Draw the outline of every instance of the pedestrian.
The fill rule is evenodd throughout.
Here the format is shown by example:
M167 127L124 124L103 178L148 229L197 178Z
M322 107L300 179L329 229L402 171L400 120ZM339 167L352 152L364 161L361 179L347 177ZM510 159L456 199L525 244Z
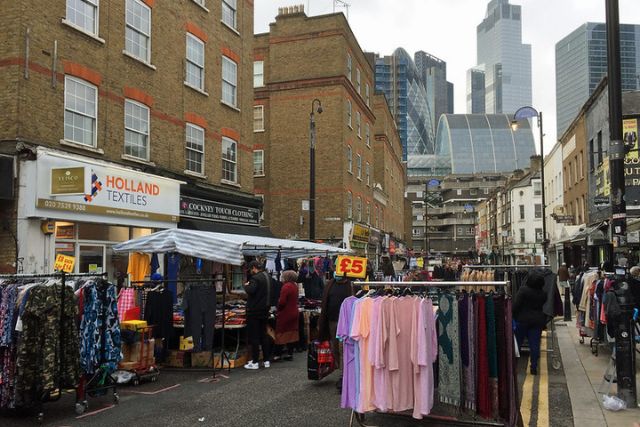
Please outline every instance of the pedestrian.
M303 284L304 296L308 299L319 300L322 298L324 287L324 283L322 278L315 269L311 266L306 266L301 270L297 280L298 282Z
M388 256L385 256L381 259L383 260L382 265L382 271L384 276L384 280L386 281L390 281L395 280L395 269L391 260Z
M628 281L629 285L629 289L633 298L634 302L634 307L640 309L640 266L635 266L630 269L630 276Z
M248 266L251 277L244 285L247 296L246 313L247 323L248 339L252 352L252 359L244 366L246 369L255 370L259 369L259 361L260 347L262 347L263 359L263 364L265 368L270 368L270 349L271 345L266 331L271 301L271 295L273 291L271 277L262 269L262 265L256 260L250 262Z
M282 346L286 346L287 354L282 358L288 361L292 361L295 344L299 341L299 332L298 328L299 322L298 297L298 287L296 283L297 277L297 272L290 270L282 272L281 279L283 283L280 293L280 297L277 306L275 337L275 343L278 347L278 353L282 352Z
M342 388L342 362L341 358L342 352L342 344L337 337L337 328L341 305L346 298L352 295L352 285L350 280L345 277L330 279L325 288L322 300L321 311L319 322L319 339L322 341L330 341L332 352L334 358L336 370L340 372L338 381L336 382L336 386L340 392Z
M564 293L564 288L568 287L569 285L569 281L570 277L569 270L567 267L566 263L565 264L564 261L558 269L557 273L558 281L558 285L560 289L561 295Z
M543 310L547 297L543 289L545 283L544 276L537 272L531 272L526 279L525 285L520 287L514 299L512 311L514 319L516 323L516 338L520 349L526 336L529 344L530 354L530 371L532 375L537 375L538 369L538 363L540 356L540 346L542 330L545 326L547 322L547 318Z

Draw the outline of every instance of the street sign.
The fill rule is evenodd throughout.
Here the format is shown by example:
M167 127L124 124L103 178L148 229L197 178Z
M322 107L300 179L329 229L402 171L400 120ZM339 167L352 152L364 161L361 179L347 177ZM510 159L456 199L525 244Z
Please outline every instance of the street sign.
M436 187L440 185L440 181L436 179L432 179L427 183L427 187Z
M62 271L68 273L72 273L74 268L75 261L75 257L58 254L55 261L54 266L54 271Z
M611 202L608 196L596 196L598 197L594 197L593 202L595 206L609 206Z
M341 277L345 275L348 277L359 278L365 278L366 276L367 258L362 257L344 256L337 257L335 273L336 277Z
M556 222L564 224L573 224L574 220L574 216L572 215L555 215L554 220L555 218Z

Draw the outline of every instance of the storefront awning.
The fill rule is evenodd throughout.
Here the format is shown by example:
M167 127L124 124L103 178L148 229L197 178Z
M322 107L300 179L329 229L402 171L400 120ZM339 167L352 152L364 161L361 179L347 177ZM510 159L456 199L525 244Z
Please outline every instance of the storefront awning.
M178 227L183 229L187 229L201 231L214 232L228 234L233 234L249 236L274 237L270 230L266 227L262 227L224 223L185 218L181 218Z
M121 243L113 247L114 252L133 252L156 253L178 252L185 255L233 265L242 265L245 255L273 255L280 252L282 258L298 258L308 256L334 255L352 253L348 250L328 245L302 241L243 235L180 229L170 229Z

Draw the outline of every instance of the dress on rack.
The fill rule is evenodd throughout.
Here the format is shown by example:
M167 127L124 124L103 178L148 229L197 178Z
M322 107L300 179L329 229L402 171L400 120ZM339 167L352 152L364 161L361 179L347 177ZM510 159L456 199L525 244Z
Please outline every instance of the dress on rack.
M438 317L439 329L438 346L439 344L439 379L438 390L440 401L452 405L459 406L461 393L460 388L460 352L458 314L457 301L454 295L444 294L439 299L439 313Z

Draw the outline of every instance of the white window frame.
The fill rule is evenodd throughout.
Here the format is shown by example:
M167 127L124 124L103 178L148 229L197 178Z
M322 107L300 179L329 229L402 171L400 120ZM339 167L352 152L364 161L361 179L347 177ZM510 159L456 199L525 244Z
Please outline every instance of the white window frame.
M205 91L205 66L206 62L205 57L205 43L200 39L194 35L190 33L186 33L185 76L185 84L191 87L199 90L203 92ZM195 60L195 58L189 58L189 42L190 40L200 46L202 50L202 63L198 64ZM189 65L190 65L200 72L200 85L193 82L189 81Z
M347 217L348 219L352 219L353 217L353 196L351 192L347 192Z
M365 214L366 224L369 225L371 224L371 206L369 202L367 202L366 205Z
M360 93L361 95L361 72L359 67L356 67L356 89L359 95Z
M357 221L361 223L362 221L362 199L359 195L356 200L356 217Z
M92 133L92 145L87 145L86 143L72 139L64 131L64 140L85 146L96 148L97 146L97 136L98 102L98 90L96 86L84 80L67 75L65 79L64 106L65 118L63 121L66 129L66 112L86 118L90 118L93 122L91 133ZM67 83L71 81L75 84L83 85L86 89L93 90L94 93L93 98L93 102L95 106L94 111L94 117L86 113L71 109L69 106L68 97L70 95L67 91L70 85Z
M365 124L365 138L366 146L370 147L370 127L368 122L366 123Z
M366 184L367 186L371 186L370 177L370 163L368 162L366 162L365 170L366 180Z
M535 204L534 205L534 218L537 219L541 219L543 215L542 214L543 211L541 203L537 203Z
M253 153L253 176L256 177L263 177L265 176L264 157L264 151L265 150L262 149L258 150L254 150ZM256 173L256 154L257 154L260 153L260 159L259 166L260 164L260 168Z
M221 16L221 22L232 29L237 31L237 17L238 11L237 4L237 0L221 0L222 9ZM231 18L231 22L228 21L228 18ZM227 15L224 15L226 11Z
M63 22L72 26L92 36L98 37L99 31L99 0L66 0L66 16ZM92 10L93 28L89 28L80 24L78 21L72 18L75 14L70 12L71 3L81 4L87 8L91 8ZM74 8L72 10L78 13L82 11L80 11Z
M264 110L264 105L255 105L253 108L253 126L254 132L263 132L265 131ZM260 110L259 117L256 117L256 112ZM261 126L257 127L257 123L261 124L259 125ZM259 120L259 122L256 121Z
M353 63L351 54L347 54L347 79L348 77L349 81L352 81L352 71Z
M237 108L238 94L237 88L238 68L238 64L230 58L222 54L222 94L221 98L223 103L233 107L233 108ZM225 76L225 63L233 67L235 71L235 76ZM225 85L231 89L232 100L225 99Z
M350 100L347 100L347 126L351 129L353 129L352 124L352 104Z
M125 11L125 52L130 55L148 64L151 64L151 42L152 36L151 32L152 28L152 9L140 0L126 0ZM141 29L134 26L133 24L128 22L128 6L130 3L139 5L144 10L148 12L149 20L149 27L148 34ZM142 57L136 54L131 50L127 48L128 41L127 36L127 30L129 29L135 33L146 37L146 57Z
M222 153L221 159L222 161L222 182L236 184L238 183L238 172L237 168L238 158L237 141L227 137L223 136L221 145ZM225 144L229 144L233 147L234 155L234 159L232 160L225 157ZM233 168L233 177L225 176L225 174L229 173L227 165L231 165Z
M362 180L362 156L359 154L357 154L357 159L356 163L357 171L357 179Z
M197 125L187 122L185 129L185 147L186 151L185 156L185 171L203 176L205 175L205 139L206 141L205 129ZM192 152L200 155L200 170L194 170L189 167L190 163L188 153ZM202 135L201 146L200 150L193 143L190 147L191 142L200 143L200 141L193 139L189 137L190 133L189 132L190 129ZM196 135L193 132L192 135ZM194 163L198 162L192 161Z
M347 171L351 174L353 174L353 168L352 170L353 162L353 151L351 146L347 146L347 158L348 166Z
M125 99L124 114L125 131L124 146L124 152L125 156L145 161L149 161L150 155L150 111L149 107L141 103L131 99ZM146 133L142 130L131 127L127 127L126 123L127 119L127 105L131 105L141 109L146 112L146 117L147 129ZM127 131L145 136L145 157L141 157L127 152L129 146L127 140Z
M365 83L365 97L366 105L369 106L370 106L370 87L368 83Z
M254 88L263 87L265 86L264 81L264 61L260 60L262 61L254 61L253 64L253 86ZM258 65L261 69L259 73L257 73L257 69Z
M193 0L195 3L204 9L208 11L207 7L206 6L206 0Z
M358 110L356 113L356 124L357 136L361 139L362 139L361 130L361 114Z

